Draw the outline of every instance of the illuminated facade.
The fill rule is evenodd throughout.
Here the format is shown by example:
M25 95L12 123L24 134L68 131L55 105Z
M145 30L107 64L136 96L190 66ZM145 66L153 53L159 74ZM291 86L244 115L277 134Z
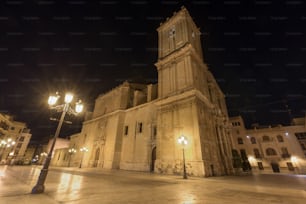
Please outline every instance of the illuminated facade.
M32 135L30 132L30 129L27 128L26 124L22 122L14 121L12 116L5 114L0 113L0 160L1 164L7 164L18 163L22 164L24 160L25 152L29 143L30 139Z
M213 76L204 62L202 52L200 36L200 32L186 9L182 8L179 12L175 14L158 28L159 47L158 58L156 65L158 72L158 99L155 103L157 107L157 123L156 154L155 171L169 173L178 172L182 172L181 149L177 141L179 135L183 135L188 139L188 144L185 148L187 170L188 174L200 176L207 176L231 174L232 170L231 159L231 146L227 128L228 116L224 96Z
M306 174L306 122L305 118L295 118L290 126L280 126L282 125L264 127L256 126L252 129L245 129L244 123L241 117L234 117L230 119L232 126L232 144L237 154L239 154L243 162L249 163L252 171L260 173L291 173ZM248 164L243 167L248 171Z
M71 137L70 148L74 147L78 150L82 147L86 147L90 150L85 153L77 152L70 163L75 166L83 160L83 167L96 167L110 169L119 169L143 171L151 171L168 174L181 174L183 170L182 155L182 147L184 149L186 161L187 174L198 176L214 176L232 174L233 170L232 165L230 135L227 111L224 96L218 85L203 60L201 44L199 31L186 9L182 9L158 27L158 60L156 64L158 75L158 84L152 84L146 85L126 82L110 91L98 97L95 102L95 106L92 115L83 123L82 132ZM189 142L183 147L178 142L178 138L183 135ZM67 164L66 158L59 165Z

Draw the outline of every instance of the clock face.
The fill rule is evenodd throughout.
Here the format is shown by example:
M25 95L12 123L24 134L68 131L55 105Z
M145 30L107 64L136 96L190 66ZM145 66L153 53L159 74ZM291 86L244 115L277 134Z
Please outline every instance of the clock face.
M175 36L175 27L172 27L169 31L169 37L172 38Z

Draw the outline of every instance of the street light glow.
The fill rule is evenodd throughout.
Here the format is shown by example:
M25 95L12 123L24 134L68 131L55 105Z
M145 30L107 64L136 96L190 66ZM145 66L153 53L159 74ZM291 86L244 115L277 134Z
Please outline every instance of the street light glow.
M298 161L297 157L296 156L292 156L291 159L292 162L295 163Z
M49 96L48 100L48 104L51 105L57 104L56 103L58 99L58 97L56 96L50 95L52 96Z
M181 136L178 140L179 144L187 145L188 143L187 139L183 136Z
M76 153L76 149L72 148L73 149L69 149L68 152L71 153Z
M71 102L73 98L73 94L69 93L66 93L65 98L65 103L70 103Z
M45 156L49 155L45 152L44 152L39 155L43 156Z
M88 148L84 147L83 147L79 149L81 150L79 151L84 152L88 152Z
M75 110L78 114L79 113L83 111L83 105L81 100L80 100L76 103Z

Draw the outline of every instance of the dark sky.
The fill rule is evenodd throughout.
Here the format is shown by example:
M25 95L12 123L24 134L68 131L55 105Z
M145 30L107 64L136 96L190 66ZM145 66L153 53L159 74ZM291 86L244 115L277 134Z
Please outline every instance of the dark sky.
M265 0L249 1L105 1L73 0L69 1L37 0L5 0L0 2L0 111L13 114L16 120L25 121L32 130L33 139L39 141L54 133L57 122L49 121L50 113L45 102L50 92L70 90L85 102L88 110L92 110L96 97L127 80L136 82L157 83L157 73L154 64L157 60L157 35L156 28L182 6L186 6L202 33L202 44L205 60L226 96L227 103L230 116L243 115L247 126L256 122L263 124L288 124L292 117L303 116L305 112L306 71L305 67L306 51L306 24L305 1L271 1ZM71 118L73 125L64 125L61 137L79 131L81 126L81 118Z

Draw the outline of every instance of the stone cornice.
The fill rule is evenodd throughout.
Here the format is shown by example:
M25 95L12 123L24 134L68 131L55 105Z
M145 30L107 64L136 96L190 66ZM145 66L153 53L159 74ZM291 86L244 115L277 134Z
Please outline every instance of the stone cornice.
M89 120L83 122L83 124L86 124L97 121L98 120L112 116L116 114L124 113L128 113L127 112L142 108L145 106L147 106L151 104L154 104L157 100L156 98L155 100L142 104L141 104L137 106L126 109L115 110L115 111L105 114Z
M87 124L94 122L98 120L112 116L116 114L119 114L125 112L125 110L121 110L120 108L120 110L116 110L112 112L105 114L89 120L83 122L84 125Z
M183 56L192 56L203 68L207 68L204 64L202 59L197 53L193 46L189 43L187 43L185 44L177 50L168 54L168 55L158 60L155 64L155 65L159 71L162 66L163 65L174 61L178 58L182 57Z
M173 102L174 101L181 101L187 98L191 98L194 97L199 99L205 103L209 108L213 108L214 106L214 105L210 103L206 96L205 96L199 91L195 89L191 89L191 90L186 91L182 93L170 96L166 98L161 99L155 102L155 104L159 106L166 105Z
M183 6L182 5L181 10L177 11L179 12L174 12L172 17L168 17L165 22L161 22L159 27L156 30L159 32L163 29L171 26L175 22L181 18L188 18L192 19L192 18L189 13L187 9ZM193 25L193 26L198 29L197 31L200 32L198 27L197 27L193 21L194 20L190 21Z

